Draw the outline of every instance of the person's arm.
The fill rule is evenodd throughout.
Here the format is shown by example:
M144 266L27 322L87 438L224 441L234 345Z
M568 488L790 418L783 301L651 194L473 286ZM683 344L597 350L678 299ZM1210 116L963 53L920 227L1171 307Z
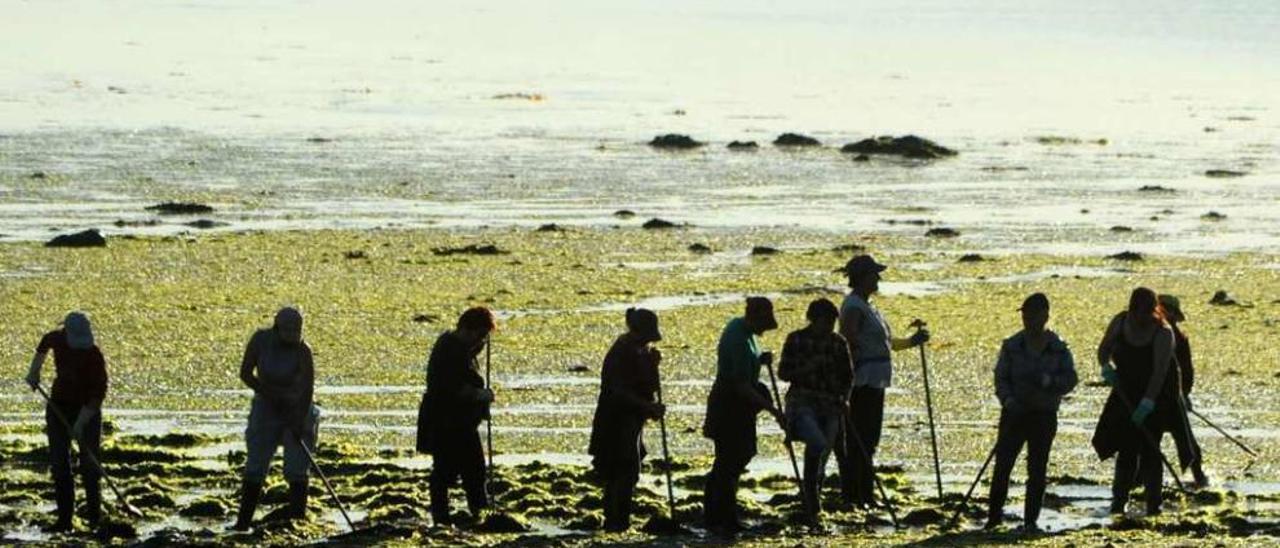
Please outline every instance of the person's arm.
M858 357L857 339L856 334L860 328L861 316L860 314L848 312L841 312L838 323L840 334L844 337L849 349L849 356L852 363L856 364Z
M300 380L302 384L302 397L301 406L303 414L309 414L314 398L315 382L316 375L315 370L313 353L310 347L306 343L302 343L301 347L302 353L300 363Z
M1078 383L1078 375L1075 368L1074 358L1070 348L1064 346L1061 353L1059 365L1054 375L1053 384L1055 392L1060 395L1065 395L1073 391Z
M87 400L81 407L72 427L73 438L79 439L89 422L101 413L101 408L106 395L108 382L105 359L99 349L93 348L89 362L81 372L84 376L84 385L87 392Z
M1195 377L1191 351L1189 344L1189 340L1183 335L1176 338L1177 347L1174 352L1178 358L1179 369L1182 383L1182 391L1184 396L1189 395L1193 386Z
M1116 337L1120 336L1123 325L1123 315L1118 315L1110 322L1098 347L1097 354L1097 359L1099 367L1105 370L1111 367L1111 359L1114 349Z
M800 355L798 337L794 332L786 338L779 363L777 373L779 378L787 382L793 382L811 372L816 366L812 360L807 360L807 356Z
M26 376L24 379L27 385L33 390L40 386L41 379L41 374L42 368L47 356L47 351L37 351L33 356Z
M834 362L832 366L837 368L838 372L837 376L839 384L836 388L840 396L842 402L848 402L854 381L853 364L849 351L849 347L842 337L835 335L841 339L841 343L836 345Z
M996 396L1001 405L1004 406L1008 404L1013 396L1013 391L1011 373L1011 365L1007 344L1002 344L994 371L994 383Z
M1145 393L1145 398L1155 402L1163 389L1165 379L1169 369L1174 348L1173 337L1171 332L1166 326L1156 332L1153 343L1153 364L1152 375Z
M240 379L245 386L257 393L261 390L262 384L256 376L255 371L258 364L258 355L257 346L259 337L255 334L246 346L240 369Z

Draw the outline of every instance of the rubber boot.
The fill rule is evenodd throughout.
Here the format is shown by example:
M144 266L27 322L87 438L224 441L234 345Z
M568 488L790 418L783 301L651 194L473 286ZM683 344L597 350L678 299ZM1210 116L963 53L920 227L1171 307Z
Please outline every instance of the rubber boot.
M302 520L306 519L306 514L308 495L308 480L289 481L289 501L288 514L290 519L297 520Z
M251 528L254 516L264 485L260 482L246 481L242 484L240 506L237 516L237 520L232 529L238 531L246 531Z
M91 530L96 530L101 523L102 511L102 507L101 484L99 479L95 478L85 478L84 485L86 497L86 508L85 515L88 525Z
M73 528L73 519L75 503L74 487L70 478L59 478L55 483L56 521L49 529L50 532L70 532Z

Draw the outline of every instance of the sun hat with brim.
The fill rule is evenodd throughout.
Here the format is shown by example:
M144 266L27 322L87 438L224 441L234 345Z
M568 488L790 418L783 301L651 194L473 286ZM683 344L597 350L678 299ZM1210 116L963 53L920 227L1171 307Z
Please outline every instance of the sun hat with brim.
M847 262L844 268L845 272L848 277L852 278L865 273L873 272L877 273L882 272L888 268L888 267L875 261L875 260L870 254L862 254L854 257Z
M640 308L634 308L627 311L628 326L637 334L642 336L651 341L659 341L663 339L659 328L657 314L651 310Z
M71 312L65 318L63 322L63 327L66 334L68 346L74 349L89 349L94 347L95 343L91 325L89 318L83 312Z
M1174 295L1162 294L1158 296L1158 303L1167 311L1176 313L1180 315L1185 316L1182 311L1180 305L1180 299Z
M774 312L774 308L772 303L768 298L760 296L746 298L746 316L758 318L763 320L762 327L769 330L776 329L778 325Z

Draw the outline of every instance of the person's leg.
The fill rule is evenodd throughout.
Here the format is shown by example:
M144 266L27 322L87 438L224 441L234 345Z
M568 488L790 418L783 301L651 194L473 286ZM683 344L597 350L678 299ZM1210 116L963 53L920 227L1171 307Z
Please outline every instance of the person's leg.
M247 530L252 522L271 460L280 444L283 433L283 426L273 415L266 403L255 397L252 404L246 434L246 461L241 492L240 506L234 528L238 530Z
M843 423L839 432L839 440L842 450L836 453L841 497L845 503L850 504L856 502L855 478L861 471L863 457L860 449L854 438L854 410L856 394L856 389L848 407L844 409Z
M1053 441L1056 435L1057 425L1056 412L1042 412L1029 417L1027 435L1028 445L1026 494L1024 504L1024 525L1027 530L1038 529L1038 519L1042 506L1047 480L1047 467Z
M1143 479L1146 510L1148 516L1160 515L1163 497L1162 489L1163 485L1163 469L1162 460L1157 448L1160 442L1160 437L1155 437L1156 448L1146 443L1139 457L1139 473ZM1160 435L1156 432L1155 436Z
M723 494L725 488L723 476L727 458L726 453L727 449L726 445L718 440L713 440L714 446L714 455L711 469L706 476L703 501L704 507L704 520L706 528L710 530L723 527L725 523L724 511Z
M639 462L619 462L616 467L611 478L613 496L612 521L606 523L606 529L617 531L623 531L629 529L631 525L632 499L634 495L634 489L639 479Z
M1115 469L1112 487L1112 501L1110 509L1111 514L1123 514L1127 505L1138 465L1138 459L1137 448L1127 448L1119 451L1116 456Z
M458 445L466 442L458 437L439 431L435 436L432 466L429 478L429 499L430 511L435 525L447 525L451 523L450 506L448 495L448 490L456 481L459 475L456 452L458 451Z
M101 484L102 472L100 468L87 462L87 459L82 459L81 468L81 477L85 491L86 507L86 517L90 527L95 528L99 525L102 513L102 505ZM80 443L80 450L91 454L98 463L102 466L101 453L101 428L102 420L100 412L86 425Z
M310 460L306 451L314 452L317 445L318 435L318 424L313 415L309 413L301 432L284 432L284 474L289 486L289 516L293 519L302 519L306 517L306 513L309 485ZM301 435L300 441L294 434ZM305 449L299 443L305 444Z
M1190 427L1187 427L1187 432L1188 440L1195 455L1195 457L1190 466L1192 471L1194 480L1197 487L1202 488L1209 486L1209 480L1203 469L1203 452L1202 448Z
M486 464L484 451L478 431L471 431L463 434L462 438L466 442L460 446L460 459L458 473L461 477L469 511L473 516L477 516L489 506L486 481Z
M805 444L802 499L805 511L811 518L816 517L819 511L818 499L822 470L823 458L829 449L827 433L819 421L816 411L810 406L796 406L793 411L792 426L795 436Z
M999 526L1003 519L1011 472L1026 439L1026 430L1023 426L1021 417L1007 411L1002 410L999 420L995 467L992 474L988 500L988 515L985 527L992 528Z
M881 437L884 407L884 389L865 387L855 389L859 399L854 409L856 419L854 429L865 453L860 466L859 473L854 476L856 502L864 504L874 504L875 500L874 487L875 457Z
M71 463L71 437L67 428L56 414L61 408L54 409L55 403L49 403L46 409L46 433L49 447L50 469L54 486L57 519L53 531L69 531L72 526L75 499Z

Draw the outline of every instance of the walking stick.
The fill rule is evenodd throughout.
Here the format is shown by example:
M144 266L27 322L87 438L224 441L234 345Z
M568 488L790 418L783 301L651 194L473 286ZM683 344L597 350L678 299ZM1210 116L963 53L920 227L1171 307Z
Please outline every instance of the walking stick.
M925 346L923 343L919 345L921 362L923 371L923 381L926 397L926 402L929 424L936 483L938 497L941 501L943 494L943 490L940 469L940 462L930 386ZM925 327L927 323L917 318L913 320L910 326L918 331Z
M888 496L887 491L880 480L872 462L870 455L856 430L849 427L846 414L842 411L840 415L842 434L847 437L851 436L855 442L866 466L872 476L873 482L880 493L895 529L901 528L896 513L893 502ZM838 447L844 447L843 441ZM848 459L847 448L845 458Z
M1188 411L1214 429L1250 456L1256 458L1258 457L1257 453L1242 442L1212 422L1202 414L1188 407Z
M675 501L672 477L672 462L669 450L667 429L665 418L665 412L659 418L663 456L665 463L665 474L669 512L671 519L675 521ZM656 397L658 405L663 405L663 401L660 376L659 374L656 392Z
M1157 439L1153 437L1149 430L1143 425L1136 425L1136 428L1142 433L1143 437L1148 444L1159 456L1164 466L1171 475L1176 483L1179 490L1185 494L1190 494L1184 485L1177 472L1160 449ZM1117 385L1113 387L1112 393L1118 396L1118 397L1130 414L1134 413L1135 408L1121 389L1117 381Z
M350 530L355 531L355 527L347 511L345 506L318 464L312 452L303 441L302 437L295 431L291 430L290 433L303 451L308 461L310 466L321 480L325 488L339 510Z
M793 445L791 441L785 424L782 424L785 445L788 453L798 487L801 500L805 499L804 486L799 469ZM764 363L769 375L776 407L781 410L781 399L772 365L771 360Z
M142 511L130 504L119 490L98 459L93 453L91 449L85 447L82 439L75 439L80 445L80 454L82 458L88 461L93 467L97 469L115 496L120 507L126 514L136 518L143 517ZM69 434L73 434L71 423L58 407L54 405L49 394L45 390L42 385L37 384L34 388L40 394L63 427L67 429Z
M956 510L945 529L951 529L955 527L963 511L971 497L976 487L985 473L990 464L996 455L998 445L992 448L988 456L974 480Z

